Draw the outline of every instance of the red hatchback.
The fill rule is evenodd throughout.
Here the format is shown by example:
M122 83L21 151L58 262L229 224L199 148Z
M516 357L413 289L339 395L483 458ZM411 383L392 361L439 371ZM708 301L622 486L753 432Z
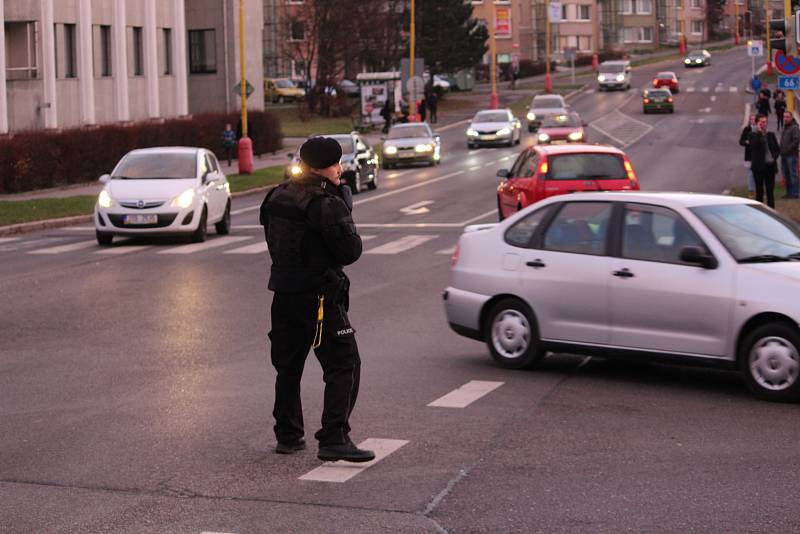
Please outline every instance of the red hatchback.
M519 155L512 168L498 171L497 176L504 179L497 187L497 200L500 221L501 220L538 201L551 196L584 191L611 191L640 190L639 183L629 159L624 152L613 147L597 145L576 145L536 145L526 149Z
M678 79L677 75L673 72L659 72L654 78L652 84L653 88L657 88L664 87L669 88L673 94L679 92L679 86Z

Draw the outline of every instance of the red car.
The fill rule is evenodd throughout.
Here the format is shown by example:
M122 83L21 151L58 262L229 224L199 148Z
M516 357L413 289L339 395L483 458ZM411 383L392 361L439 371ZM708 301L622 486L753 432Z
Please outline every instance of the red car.
M629 159L623 151L610 146L569 144L567 145L535 145L524 150L518 157L512 168L498 171L497 176L504 180L497 186L497 200L500 221L501 220L538 201L551 196L584 191L611 191L640 190L639 183Z
M585 126L580 117L577 113L568 113L568 114L548 116L544 118L537 132L536 141L541 144L566 142L567 143L586 143L586 133L583 127Z
M654 78L652 84L653 88L657 88L664 87L669 88L672 93L678 93L679 89L678 76L673 72L666 71L658 73Z

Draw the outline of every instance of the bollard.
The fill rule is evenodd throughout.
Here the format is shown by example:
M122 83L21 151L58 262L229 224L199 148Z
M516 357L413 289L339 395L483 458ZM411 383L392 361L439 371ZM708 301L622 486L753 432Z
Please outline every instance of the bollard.
M238 143L238 166L239 174L252 174L253 170L253 153L252 140L248 137L242 137Z
M544 89L547 93L552 92L552 80L550 74L546 74L545 76L544 83Z
M599 61L598 54L593 54L592 57L592 70L594 71L598 71L599 67Z
M767 69L766 72L767 76L771 76L773 75L773 71L772 62L768 60L766 65Z

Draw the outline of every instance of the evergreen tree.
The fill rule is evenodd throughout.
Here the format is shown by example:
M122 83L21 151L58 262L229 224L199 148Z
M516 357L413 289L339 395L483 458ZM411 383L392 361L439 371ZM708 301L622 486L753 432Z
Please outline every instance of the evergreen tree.
M450 73L465 68L471 67L480 62L487 50L488 28L473 17L473 5L463 0L416 0L416 46L415 55L424 59L427 67L434 73L446 72Z

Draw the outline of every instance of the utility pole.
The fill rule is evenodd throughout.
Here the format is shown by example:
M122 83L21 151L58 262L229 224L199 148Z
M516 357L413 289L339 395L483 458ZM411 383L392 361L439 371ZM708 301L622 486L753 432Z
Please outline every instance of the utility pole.
M738 45L740 44L739 21L738 5L738 0L734 0L734 10L735 14L734 18L735 24L735 44Z
M785 32L786 54L790 56L797 56L797 41L796 28L794 24L794 17L792 11L792 0L784 0L784 20ZM795 107L795 91L790 91L787 100L787 110L794 115ZM778 118L778 120L782 120L782 118Z
M496 36L495 32L496 28L496 7L494 2L491 2L491 18L489 30L490 32L490 53L491 57L490 64L490 76L491 84L490 109L497 109L499 106L499 101L497 91L497 64L496 41Z
M767 53L767 70L766 72L768 76L772 76L772 54L770 38L770 27L769 4L769 0L764 0L765 14L766 47Z
M245 29L244 0L239 0L239 34L240 68L241 78L240 82L241 110L241 137L238 144L238 160L239 174L251 174L253 171L253 152L252 141L248 136L247 93L246 65L245 48Z
M413 82L415 74L415 0L411 0L410 11L410 53L409 74L409 78L411 86L411 90L409 90L410 102L408 103L409 109L409 117L411 122L416 122L417 118L417 110L415 84Z
M544 90L547 92L552 92L552 82L550 70L551 46L551 20L550 22L551 14L551 5L548 0L546 12L546 18L545 25L546 23L545 64L545 69Z

